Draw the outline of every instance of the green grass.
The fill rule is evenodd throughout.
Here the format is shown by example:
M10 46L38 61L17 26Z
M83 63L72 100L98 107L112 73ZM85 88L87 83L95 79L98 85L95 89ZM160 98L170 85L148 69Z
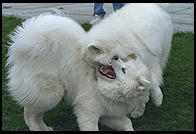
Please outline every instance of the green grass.
M153 105L151 101L147 104L146 110L144 116L137 119L132 119L133 126L136 131L169 131L189 131L194 130L194 33L176 33L173 38L171 53L169 59L166 70L164 72L164 84L161 88L164 96L163 104L158 108ZM2 16L2 56L2 121L2 130L5 131L28 131L28 129L24 122L23 115L23 108L16 104L6 92L6 82L7 84L6 76L7 68L5 67L7 48L7 41L9 41L8 34L13 31L16 26L21 24L22 20L14 17L8 17ZM50 111L46 113L44 119L48 126L52 126L54 130L63 131L75 131L79 130L77 125L76 118L73 113L71 106L65 105L62 101L57 107ZM89 24L82 24L82 26L85 30L89 30L92 26ZM106 131L111 129L100 125L100 129Z
M9 9L7 8L12 8L12 6L6 6L2 8Z

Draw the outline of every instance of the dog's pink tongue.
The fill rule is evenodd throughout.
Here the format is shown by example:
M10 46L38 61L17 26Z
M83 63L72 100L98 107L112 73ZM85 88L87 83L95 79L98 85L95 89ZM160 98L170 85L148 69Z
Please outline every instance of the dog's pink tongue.
M102 67L100 70L103 74L108 76L115 77L115 75L114 71L110 68L106 68Z

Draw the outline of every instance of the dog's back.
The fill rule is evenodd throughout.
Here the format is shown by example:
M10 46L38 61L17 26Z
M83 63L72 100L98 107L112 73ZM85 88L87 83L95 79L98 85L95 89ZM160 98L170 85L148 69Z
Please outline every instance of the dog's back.
M125 34L131 32L133 34L128 38L135 38L136 40L140 40L143 45L143 46L148 47L147 48L151 54L155 56L160 58L161 62L161 66L163 70L167 61L168 55L170 50L172 37L173 33L173 28L172 21L170 15L166 12L165 8L169 5L166 3L156 3L158 4L150 3L132 3L126 5L121 9L112 14L107 18L96 25L89 31L89 35L92 35L92 33L100 33L96 35L93 35L93 38L103 38L103 32L105 37L106 35L108 39L113 38L118 38L119 35L122 35L129 36ZM138 43L136 46L133 42L132 45L137 48Z

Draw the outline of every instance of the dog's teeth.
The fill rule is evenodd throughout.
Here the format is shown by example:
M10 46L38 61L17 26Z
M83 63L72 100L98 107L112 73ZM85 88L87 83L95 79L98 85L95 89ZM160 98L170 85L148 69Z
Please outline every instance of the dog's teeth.
M106 75L111 78L113 78L109 75Z
M100 70L103 71L103 67L101 65Z

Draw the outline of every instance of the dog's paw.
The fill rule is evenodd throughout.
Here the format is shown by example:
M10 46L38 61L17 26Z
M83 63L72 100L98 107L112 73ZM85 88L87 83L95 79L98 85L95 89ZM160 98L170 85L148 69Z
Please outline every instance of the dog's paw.
M129 128L124 129L124 131L133 131L135 130L131 127Z
M158 107L162 104L163 96L162 92L157 92L151 95L153 96L151 97L154 104Z
M54 131L52 127L48 127L48 131Z
M144 114L144 110L140 111L134 111L131 113L131 117L134 118L138 118Z

